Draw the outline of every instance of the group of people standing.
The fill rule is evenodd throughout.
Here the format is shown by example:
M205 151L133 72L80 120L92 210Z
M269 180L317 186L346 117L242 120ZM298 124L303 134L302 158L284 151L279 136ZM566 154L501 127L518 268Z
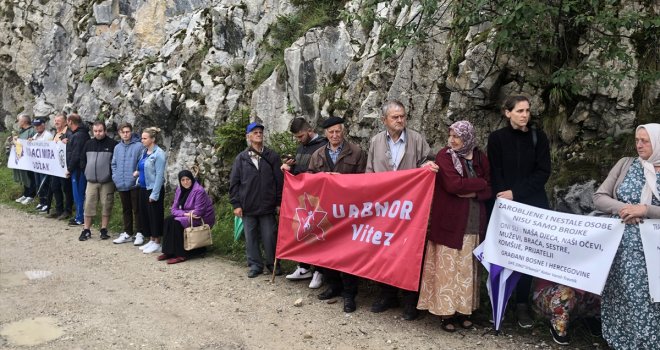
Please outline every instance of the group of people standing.
M323 122L325 137L317 134L304 117L292 120L290 130L299 144L296 154L279 156L263 145L263 124L251 123L246 131L249 148L237 156L231 172L230 196L235 215L243 218L247 245L248 277L253 278L263 273L264 267L278 275L282 272L275 266L276 222L283 182L282 172L287 171L293 174L322 172L344 174L384 172L424 167L437 173L419 292L399 291L394 286L380 285L381 293L370 308L375 314L403 304L403 320L417 319L419 309L442 317L441 329L452 333L458 328L473 328L471 316L479 306L479 266L471 251L483 241L494 199L502 198L546 209L550 208L545 186L551 174L550 145L546 134L531 123L530 101L526 96L514 95L504 101L502 109L507 125L489 135L487 149L479 148L474 127L469 121L458 121L450 126L447 145L434 155L425 139L418 133L406 127L407 117L402 103L388 100L382 107L382 121L386 129L372 138L367 152L347 139L343 118L331 117ZM638 127L636 141L639 157L618 164L595 196L596 208L621 218L628 224L603 295L602 328L600 296L523 274L516 286L512 304L517 325L530 329L535 323L532 310L547 319L552 337L560 345L570 344L570 322L581 319L592 335L599 337L604 330L606 340L617 349L660 348L660 304L651 302L637 223L644 218L660 218L660 131L657 123ZM356 310L358 278L349 274L299 262L295 271L285 277L290 280L311 279L309 288L319 288L324 282L328 287L317 296L322 300L340 296L344 299L343 310L348 313ZM260 240L263 245L265 260L261 256Z
M516 95L508 97L502 107L507 126L490 133L486 150L479 147L475 127L467 120L458 121L449 126L447 144L435 156L422 134L408 128L405 106L399 101L386 101L381 109L384 130L371 138L367 152L348 140L344 118L331 117L323 122L324 136L319 135L303 117L292 120L290 130L299 144L295 155L279 155L264 145L264 126L255 121L246 127L247 149L237 155L232 165L229 194L234 215L243 219L249 279L267 272L281 276L283 272L275 258L277 223L285 172L350 174L373 173L423 168L436 173L429 228L418 294L381 283L379 295L371 306L371 312L379 313L402 305L404 320L415 320L422 309L442 318L441 327L447 332L474 327L470 317L479 306L479 266L471 251L483 241L494 198L503 198L549 210L545 186L551 174L550 145L545 133L530 123L530 103L528 97ZM183 262L194 253L183 250L183 230L187 226L215 223L213 203L190 171L181 171L169 218L164 218L164 188L167 153L157 144L159 128L145 128L139 137L128 122L119 126L120 143L108 138L104 122L93 123L93 139L77 114L58 114L55 118L55 136L45 131L45 121L19 117L20 139L51 139L66 143L67 179L15 171L15 179L24 185L23 195L16 200L28 205L39 192L39 210L49 212L51 218L67 219L76 210L69 224L83 226L80 241L91 238L91 223L100 202L101 208L100 239L109 239L107 226L116 190L121 198L124 230L113 243L133 242L146 253L161 252L158 258L171 264ZM638 126L635 135L637 157L622 158L615 166L594 196L595 208L625 222L626 227L601 297L556 283L522 275L516 287L513 305L516 321L521 328L533 327L532 308L549 320L552 337L559 344L570 344L569 325L577 318L583 319L592 335L602 335L616 349L660 349L660 303L651 302L646 266L638 225L644 218L660 219L660 123ZM310 288L328 287L317 296L322 300L342 296L345 313L356 311L359 278L349 274L300 262L295 271L285 277L290 280L311 279ZM53 211L50 206L51 195L57 203Z
M17 120L20 132L12 141L23 139L27 141L38 140L61 142L66 145L66 178L21 170L14 170L14 178L24 185L24 193L17 201L26 205L31 202L34 194L39 194L40 200L36 210L51 218L63 220L69 219L69 226L83 226L78 240L85 241L92 238L91 226L98 209L101 213L99 238L103 240L111 238L107 229L114 204L115 192L118 192L122 207L123 232L112 242L118 244L131 242L145 253L162 253L157 258L171 264L183 262L196 252L183 250L183 229L191 225L199 226L202 220L212 226L215 222L215 214L212 201L190 171L184 170L179 175L179 184L170 210L171 216L164 218L165 177L167 162L167 154L157 143L161 129L153 127L144 128L140 134L134 133L131 123L122 123L117 128L120 138L120 143L108 136L105 123L98 121L92 124L92 137L79 115L59 113L54 118L55 136L45 130L47 121L43 119L30 120L29 116L21 115ZM51 198L55 198L55 208L51 209Z

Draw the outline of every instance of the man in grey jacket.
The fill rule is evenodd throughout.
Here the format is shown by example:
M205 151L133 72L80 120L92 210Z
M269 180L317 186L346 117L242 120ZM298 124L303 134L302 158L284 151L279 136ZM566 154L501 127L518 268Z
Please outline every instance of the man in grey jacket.
M133 133L133 126L129 123L121 123L118 128L120 137L122 141L115 146L111 163L112 179L118 191L122 206L123 232L112 242L116 244L126 243L133 241L133 233L136 232L134 245L141 245L144 240L138 206L139 188L134 174L137 169L137 164L143 149L139 135Z
M387 130L378 133L371 140L368 155L366 173L370 173L403 170L425 167L434 172L438 172L438 166L432 161L434 157L428 144L422 135L415 131L406 128L407 117L403 103L393 100L385 102L382 108L382 120ZM381 291L380 296L371 307L372 312L379 313L398 305L398 288L389 285L381 284ZM417 292L403 291L403 302L404 306L403 319L408 320L413 320L418 316L416 307L418 296Z
M93 133L94 137L85 143L81 157L81 162L83 166L87 184L85 194L84 223L84 228L79 238L80 241L84 241L92 237L90 229L92 221L97 209L97 203L100 201L102 207L101 220L100 238L104 240L110 238L107 231L107 227L112 209L114 198L115 185L112 180L111 162L114 149L117 142L106 136L106 125L102 122L98 121L93 124Z

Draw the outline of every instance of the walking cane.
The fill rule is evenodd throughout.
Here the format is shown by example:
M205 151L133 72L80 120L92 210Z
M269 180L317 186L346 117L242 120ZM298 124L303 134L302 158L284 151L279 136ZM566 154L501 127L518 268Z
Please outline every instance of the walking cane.
M276 271L276 268L278 260L279 259L275 258L272 272L271 283L274 283Z

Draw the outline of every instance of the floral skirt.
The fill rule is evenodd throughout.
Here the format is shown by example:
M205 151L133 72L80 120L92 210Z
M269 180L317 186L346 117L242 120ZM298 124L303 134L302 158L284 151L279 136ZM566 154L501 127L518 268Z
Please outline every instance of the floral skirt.
M433 314L441 316L450 316L456 313L469 315L479 307L479 286L477 262L472 253L478 244L478 234L470 234L464 236L462 249L458 250L428 241L427 245L419 297L417 308L421 310L427 310Z

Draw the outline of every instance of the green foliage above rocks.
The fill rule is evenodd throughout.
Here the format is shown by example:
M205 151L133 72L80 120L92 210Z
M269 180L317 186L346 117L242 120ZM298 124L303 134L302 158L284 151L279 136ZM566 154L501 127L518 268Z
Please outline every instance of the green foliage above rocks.
M113 61L101 67L91 69L82 78L83 82L90 84L98 77L102 78L106 83L114 83L116 82L124 67L123 63L118 61Z

